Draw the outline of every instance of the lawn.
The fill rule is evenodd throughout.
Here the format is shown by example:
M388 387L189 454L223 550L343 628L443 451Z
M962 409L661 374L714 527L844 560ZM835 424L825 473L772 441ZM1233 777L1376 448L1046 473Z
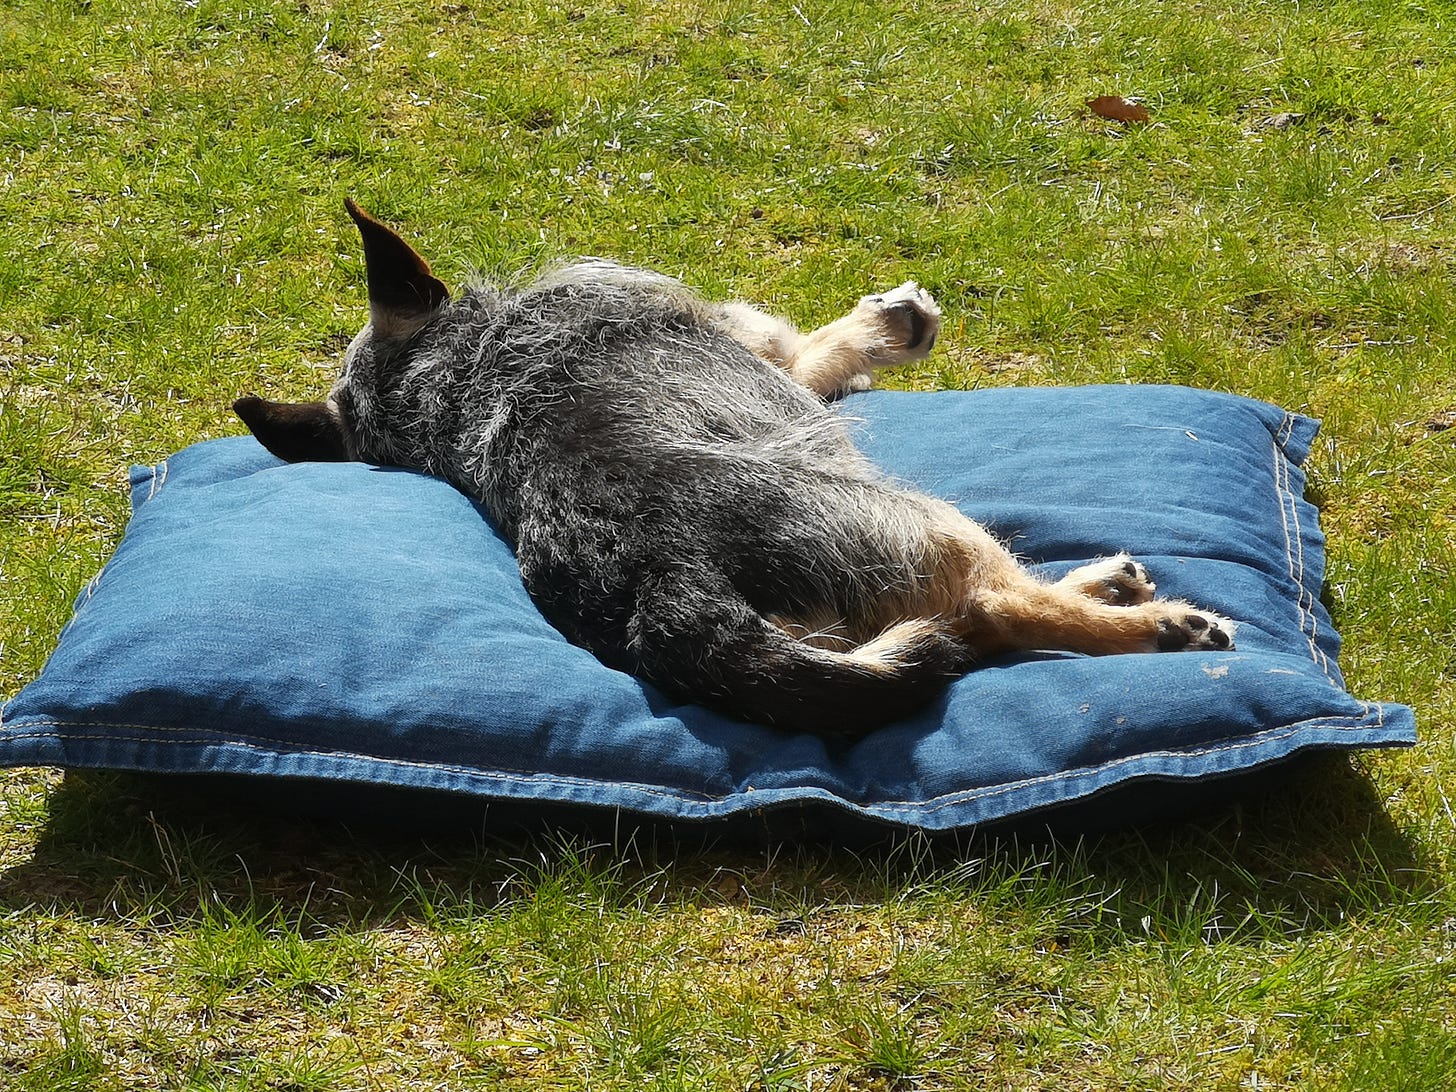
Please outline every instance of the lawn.
M503 838L464 819L325 821L120 775L0 770L0 1085L19 1090L100 1089L1444 1089L1456 1067L1456 829L1445 785L1456 780L1456 481L1456 7L1443 2L847 3L264 0L6 0L0 7L0 700L38 673L80 590L124 531L126 470L201 439L241 432L227 405L243 390L316 397L364 315L363 271L344 196L405 229L450 284L586 252L642 263L816 324L868 291L917 278L947 313L937 353L884 382L919 389L1092 382L1180 382L1264 398L1324 420L1310 473L1330 541L1327 600L1347 640L1341 662L1355 694L1415 706L1424 739L1416 749L1313 762L1274 787L1150 830L843 847L798 843L688 845L547 831ZM1124 125L1086 108L1100 94L1134 97L1149 119Z

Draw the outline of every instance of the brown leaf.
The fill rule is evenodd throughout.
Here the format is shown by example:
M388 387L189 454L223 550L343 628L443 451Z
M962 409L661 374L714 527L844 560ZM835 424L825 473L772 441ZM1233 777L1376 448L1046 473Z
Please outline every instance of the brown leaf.
M1101 117L1123 123L1146 122L1150 117L1148 110L1143 106L1118 96L1106 95L1088 99L1085 104L1095 114Z

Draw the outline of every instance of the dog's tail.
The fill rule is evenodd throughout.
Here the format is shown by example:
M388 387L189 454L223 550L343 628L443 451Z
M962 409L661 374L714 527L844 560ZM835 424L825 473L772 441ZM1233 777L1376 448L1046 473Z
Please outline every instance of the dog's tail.
M640 588L628 646L635 652L635 670L664 689L698 699L748 720L828 735L859 735L925 705L970 664L968 647L935 618L899 622L864 644L842 651L809 645L759 614L724 580L708 593L700 572L688 587L684 581L647 582Z

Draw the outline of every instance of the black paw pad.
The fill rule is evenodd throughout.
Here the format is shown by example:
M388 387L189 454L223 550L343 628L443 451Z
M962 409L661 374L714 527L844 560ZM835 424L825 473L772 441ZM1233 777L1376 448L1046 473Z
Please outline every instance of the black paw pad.
M907 303L893 304L893 310L897 312L907 324L908 332L906 343L906 347L912 349L919 347L926 339L929 325L925 314L917 308Z
M1178 651L1186 647L1190 639L1190 635L1188 631L1171 619L1164 618L1158 620L1158 627L1157 646L1159 651L1165 652Z
M1119 584L1112 582L1108 582L1104 585L1105 589L1104 599L1111 605L1129 605L1131 596L1128 589Z

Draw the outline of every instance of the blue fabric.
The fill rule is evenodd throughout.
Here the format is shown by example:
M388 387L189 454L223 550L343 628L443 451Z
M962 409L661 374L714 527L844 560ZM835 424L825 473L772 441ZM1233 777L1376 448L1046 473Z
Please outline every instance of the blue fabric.
M1300 470L1317 424L1263 403L1185 388L1124 386L925 394L874 392L845 401L866 452L890 472L955 502L1053 575L1124 548L1144 562L1163 595L1186 598L1239 621L1237 651L1091 658L1059 653L997 659L959 680L925 713L849 744L767 729L678 704L566 643L539 615L522 588L512 554L468 499L428 476L355 464L282 465L247 437L202 443L132 475L134 517L115 556L85 590L43 674L0 711L0 763L323 778L450 790L495 798L621 807L672 819L710 819L762 808L828 804L892 823L942 831L1084 798L1139 778L1202 780L1258 768L1309 748L1408 745L1416 736L1411 710L1352 699L1335 664L1340 641L1320 600L1324 542Z

